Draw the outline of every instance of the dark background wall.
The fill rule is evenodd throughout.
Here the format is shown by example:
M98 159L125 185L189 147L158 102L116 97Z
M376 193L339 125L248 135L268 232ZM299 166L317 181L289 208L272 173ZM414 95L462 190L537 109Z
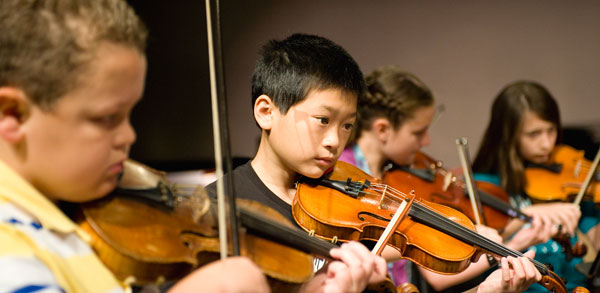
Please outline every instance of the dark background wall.
M329 38L346 48L366 74L381 64L397 64L414 73L432 88L439 104L444 104L445 111L431 128L432 144L424 150L452 167L458 164L454 139L465 135L470 141L471 155L475 153L487 123L492 100L500 89L509 82L523 78L536 80L546 85L558 100L564 124L569 127L593 127L599 126L600 58L600 1L567 2L558 0L504 1L465 1L333 0L327 1L305 0L255 0L250 1L221 1L226 81L233 154L238 157L250 157L254 154L259 133L252 119L250 101L250 77L260 46L270 39L283 38L294 32L318 34ZM130 0L150 28L150 38L148 52L149 68L145 98L134 111L133 122L138 132L138 141L132 151L132 157L155 165L179 168L200 168L212 165L212 134L209 96L204 1L181 1L177 2Z

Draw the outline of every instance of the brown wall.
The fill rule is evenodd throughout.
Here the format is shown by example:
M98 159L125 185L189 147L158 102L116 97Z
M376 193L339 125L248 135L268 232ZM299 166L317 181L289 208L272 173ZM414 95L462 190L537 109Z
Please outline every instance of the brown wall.
M536 80L546 85L555 96L561 108L564 124L599 124L600 94L600 1L465 1L335 0L325 1L303 0L279 1L222 1L226 80L229 102L233 152L237 156L253 156L259 133L251 115L250 100L250 78L259 47L271 38L283 38L294 32L318 34L331 39L346 48L355 58L365 73L383 64L397 64L417 75L432 88L438 102L445 105L446 110L431 130L432 144L424 150L452 167L459 164L454 139L462 135L469 139L471 154L475 153L487 123L492 100L501 87L514 80L524 78Z

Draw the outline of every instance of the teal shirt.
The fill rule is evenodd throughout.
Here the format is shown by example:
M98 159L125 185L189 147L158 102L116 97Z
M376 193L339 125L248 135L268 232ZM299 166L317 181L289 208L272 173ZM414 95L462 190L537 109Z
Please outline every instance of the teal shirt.
M535 259L544 264L551 264L555 273L559 276L567 280L567 289L571 291L578 286L586 287L586 277L576 270L575 266L583 261L581 257L575 257L567 261L565 255L562 251L562 246L551 238L548 242L536 245L529 248L536 252ZM579 229L585 233L598 223L600 213L595 209L593 204L589 205L582 203L581 208L582 212L582 216L578 225ZM510 195L511 205L520 209L532 204L529 198L519 195ZM500 186L500 181L499 176L494 174L480 174L474 174L475 180L479 180L489 182ZM549 292L544 288L538 284L534 284L525 292ZM573 246L577 241L577 234L570 239Z

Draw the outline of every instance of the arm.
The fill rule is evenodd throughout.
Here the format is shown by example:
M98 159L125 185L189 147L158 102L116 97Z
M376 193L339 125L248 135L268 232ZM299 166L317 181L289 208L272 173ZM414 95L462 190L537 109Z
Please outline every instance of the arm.
M257 266L247 258L243 257L231 257L224 260L216 261L204 266L190 274L176 284L169 292L177 293L186 292L196 292L200 291L209 292L249 292L271 292L265 277Z

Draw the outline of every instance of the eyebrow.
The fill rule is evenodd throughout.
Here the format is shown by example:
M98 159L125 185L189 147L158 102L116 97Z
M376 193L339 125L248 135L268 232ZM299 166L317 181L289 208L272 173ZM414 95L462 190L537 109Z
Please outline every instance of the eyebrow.
M326 105L324 105L320 107L332 113L337 113L339 112L336 108ZM356 111L348 115L348 118L353 118L357 116L357 112Z

